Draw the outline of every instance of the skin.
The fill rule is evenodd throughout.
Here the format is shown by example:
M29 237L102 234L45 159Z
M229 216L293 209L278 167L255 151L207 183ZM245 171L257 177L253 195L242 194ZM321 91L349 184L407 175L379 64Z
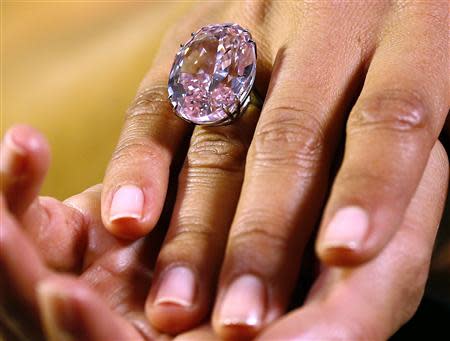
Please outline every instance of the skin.
M47 197L36 197L48 166L49 148L43 136L28 126L15 126L8 131L2 141L0 213L2 217L0 239L0 272L2 321L12 321L17 330L28 333L27 338L37 339L42 332L49 340L86 340L90 341L113 340L167 340L173 338L158 331L145 317L144 300L152 280L152 272L161 239L156 233L133 242L119 240L107 233L101 221L100 210L101 185L95 186L63 202ZM303 306L282 317L256 337L261 340L356 339L385 340L411 317L420 302L425 284L437 228L445 202L449 168L447 154L438 142L433 149L422 178L405 215L404 223L389 244L375 260L360 267L344 269L323 265L318 274ZM220 339L209 323L177 336L176 340Z
M450 99L448 71L448 9L446 1L310 2L276 1L202 4L168 34L128 113L122 134L105 176L101 204L102 220L108 230L120 238L136 239L152 231L160 217L169 184L169 170L177 156L186 157L179 177L176 201L167 236L157 259L154 281L146 305L147 318L160 330L174 334L198 325L207 315L213 304L213 328L222 337L235 339L252 336L284 313L291 297L305 248L316 225L320 224L316 245L318 257L329 266L358 266L376 258L407 223L405 215L424 173L425 167L448 114ZM261 113L254 107L239 121L227 127L193 127L175 117L166 96L167 76L179 44L187 40L190 33L211 22L236 22L250 30L258 47L257 90L266 98ZM264 312L250 324L244 317L251 314L251 307L231 323L222 316L224 300L234 281L244 275L251 275L258 279L262 294L254 299ZM188 305L174 299L155 303L165 273L179 265L191 270L194 277L194 297ZM138 216L124 214L111 220L110 210L114 194L124 185L141 188L143 200ZM330 240L326 238L339 212L347 207L359 209L359 227L349 216L340 224L348 229L347 238ZM183 145L190 136L190 144L185 154ZM340 145L344 151L343 160L339 159Z

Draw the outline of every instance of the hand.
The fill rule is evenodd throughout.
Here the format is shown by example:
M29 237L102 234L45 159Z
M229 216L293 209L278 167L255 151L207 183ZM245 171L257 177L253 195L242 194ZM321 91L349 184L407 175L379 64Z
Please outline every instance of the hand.
M9 284L7 292L2 291L2 307L15 307L18 299L26 308L16 316L23 325L22 330L30 332L39 323L33 311L40 310L47 336L52 340L65 340L68 336L88 340L131 340L163 338L145 322L142 302L149 278L147 261L151 263L158 243L154 238L149 253L143 240L126 245L105 233L99 217L99 197L101 186L96 186L62 203L50 198L35 198L47 167L49 154L46 142L38 133L27 127L15 127L7 133L1 148L2 193L0 200L2 223L0 245L1 284ZM443 206L448 175L448 162L442 148L436 144L418 189L407 211L404 225L383 253L375 261L357 269L347 271L323 267L305 306L283 318L260 337L267 340L305 337L359 339L359 335L370 336L374 339L384 339L411 315L419 302L425 281L436 229ZM212 339L216 337L209 326L180 336L180 340ZM80 278L58 274L50 268L80 273ZM32 313L33 323L23 319L25 312ZM381 285L374 286L374 276L382 278ZM392 321L391 317L398 311L404 312ZM371 305L364 304L370 298ZM137 334L135 327L144 335ZM41 255L47 264L42 263Z
M183 169L180 174L177 201L167 237L156 266L156 278L147 302L147 316L161 331L176 332L192 327L204 318L215 299L213 319L215 329L221 336L230 338L254 334L285 311L311 231L320 218L333 168L340 161L336 156L346 126L344 157L326 203L316 249L323 262L332 265L357 265L375 258L404 223L403 217L421 178L432 148L442 128L449 108L446 4L442 2L344 2L264 2L201 5L169 33L128 114L123 132L106 174L102 196L102 221L111 232L121 237L135 238L149 233L158 221L168 185L169 170L175 155L181 153L183 141L192 134ZM238 122L226 127L192 127L175 117L166 98L167 77L178 44L185 41L191 32L207 23L232 21L249 29L258 45L257 90L267 96L260 117L254 107ZM223 259L216 298L214 291Z
M1 216L0 251L0 309L2 322L20 334L26 333L23 339L41 339L40 334L45 333L50 340L60 341L69 340L120 340L169 339L158 332L148 323L144 313L144 302L151 282L152 270L162 235L153 234L151 238L141 239L132 243L119 240L106 231L101 221L100 206L101 185L95 186L63 202L49 197L36 198L49 164L49 148L44 138L34 130L26 126L16 126L6 133L1 146L1 181L0 212ZM43 329L39 323L43 320Z
M386 340L413 315L420 302L428 275L430 261L438 226L446 198L449 172L448 157L440 144L435 144L423 176L407 210L401 227L383 251L372 261L355 268L342 268L323 266L303 306L282 317L262 332L255 340L281 340L285 341L292 340ZM212 341L217 339L210 326L205 326L179 336L175 341L207 340Z

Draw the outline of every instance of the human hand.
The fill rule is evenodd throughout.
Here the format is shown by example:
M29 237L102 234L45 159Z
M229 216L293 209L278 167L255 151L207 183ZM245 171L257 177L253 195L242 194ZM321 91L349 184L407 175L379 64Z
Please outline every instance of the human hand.
M1 183L0 210L1 218L0 241L0 308L2 321L24 339L41 339L44 332L50 340L60 341L69 340L165 340L169 337L157 331L148 323L144 313L144 304L151 280L153 266L162 236L155 233L150 237L133 242L125 242L116 238L106 231L101 221L100 210L101 185L97 185L63 202L47 197L36 197L49 164L49 149L46 141L38 132L26 126L15 126L6 133L1 146Z
M167 238L158 259L154 283L147 302L147 315L158 328L172 333L187 329L203 320L215 299L214 329L222 336L235 337L254 334L283 313L289 301L305 247L322 212L334 165L338 164L337 151L346 126L345 154L324 212L317 244L318 255L329 265L357 265L375 258L404 223L404 216L447 115L449 104L446 31L447 5L443 2L344 2L264 2L202 4L169 33L128 114L122 135L106 174L102 202L103 223L111 232L122 237L135 238L148 233L158 221L166 193L170 165L186 137L192 135L184 166L179 178L178 196ZM208 23L232 21L249 29L258 45L257 88L266 97L260 118L254 108L231 126L208 128L190 126L176 118L166 98L167 77L178 44L186 40L190 32ZM216 300L215 289L223 259Z
M153 238L150 253L143 240L126 244L108 235L101 224L99 213L100 186L96 186L62 203L50 198L35 198L48 165L48 148L44 139L36 132L27 127L15 127L8 132L2 144L1 153L2 194L0 199L2 222L0 245L1 284L10 284L1 296L2 308L14 306L19 302L25 305L25 310L16 311L24 331L32 332L32 326L39 328L36 310L41 311L47 336L53 340L65 340L68 336L88 340L139 340L145 337L136 333L135 326L148 339L166 339L145 322L142 302L150 279L149 266L153 261L158 242ZM423 178L406 214L405 223L389 245L375 261L354 270L323 268L303 308L293 312L276 323L262 335L261 339L282 339L303 337L359 339L360 334L381 340L391 333L412 314L420 299L425 281L436 229L445 199L445 192L448 176L448 164L444 150L438 144L433 151ZM180 336L180 340L215 339L210 327L206 326ZM56 269L69 272L76 270L79 278L57 274ZM32 322L23 319L25 313L31 313ZM374 278L382 278L378 285L374 286ZM371 305L365 303L370 299Z
M256 337L256 340L287 340L386 340L414 314L421 300L428 275L430 261L437 230L446 198L449 173L448 157L442 146L438 142L433 149L419 186L408 207L401 227L386 247L374 260L358 267L344 268L322 266L316 279L303 305L280 318ZM209 324L179 336L175 341L219 340Z

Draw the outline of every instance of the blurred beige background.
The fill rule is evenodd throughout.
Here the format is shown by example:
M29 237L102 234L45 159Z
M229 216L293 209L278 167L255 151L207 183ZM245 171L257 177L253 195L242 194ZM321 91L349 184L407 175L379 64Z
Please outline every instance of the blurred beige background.
M167 28L181 18L193 4L185 1L84 1L2 1L2 50L2 94L1 113L2 133L14 123L29 123L45 133L52 145L53 159L49 175L43 189L43 194L55 196L62 199L101 181L107 164L118 137L126 108L133 98L137 86L149 67L160 40Z

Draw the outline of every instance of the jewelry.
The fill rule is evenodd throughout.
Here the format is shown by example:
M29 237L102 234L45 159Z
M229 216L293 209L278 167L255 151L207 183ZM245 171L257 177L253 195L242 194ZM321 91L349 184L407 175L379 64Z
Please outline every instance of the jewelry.
M169 99L177 116L189 122L199 125L224 125L232 122L242 115L250 102L254 102L260 105L261 101L252 89L256 74L256 44L253 40L249 31L236 24L227 23L208 25L191 34L190 40L181 46L176 56L169 76L168 89Z

